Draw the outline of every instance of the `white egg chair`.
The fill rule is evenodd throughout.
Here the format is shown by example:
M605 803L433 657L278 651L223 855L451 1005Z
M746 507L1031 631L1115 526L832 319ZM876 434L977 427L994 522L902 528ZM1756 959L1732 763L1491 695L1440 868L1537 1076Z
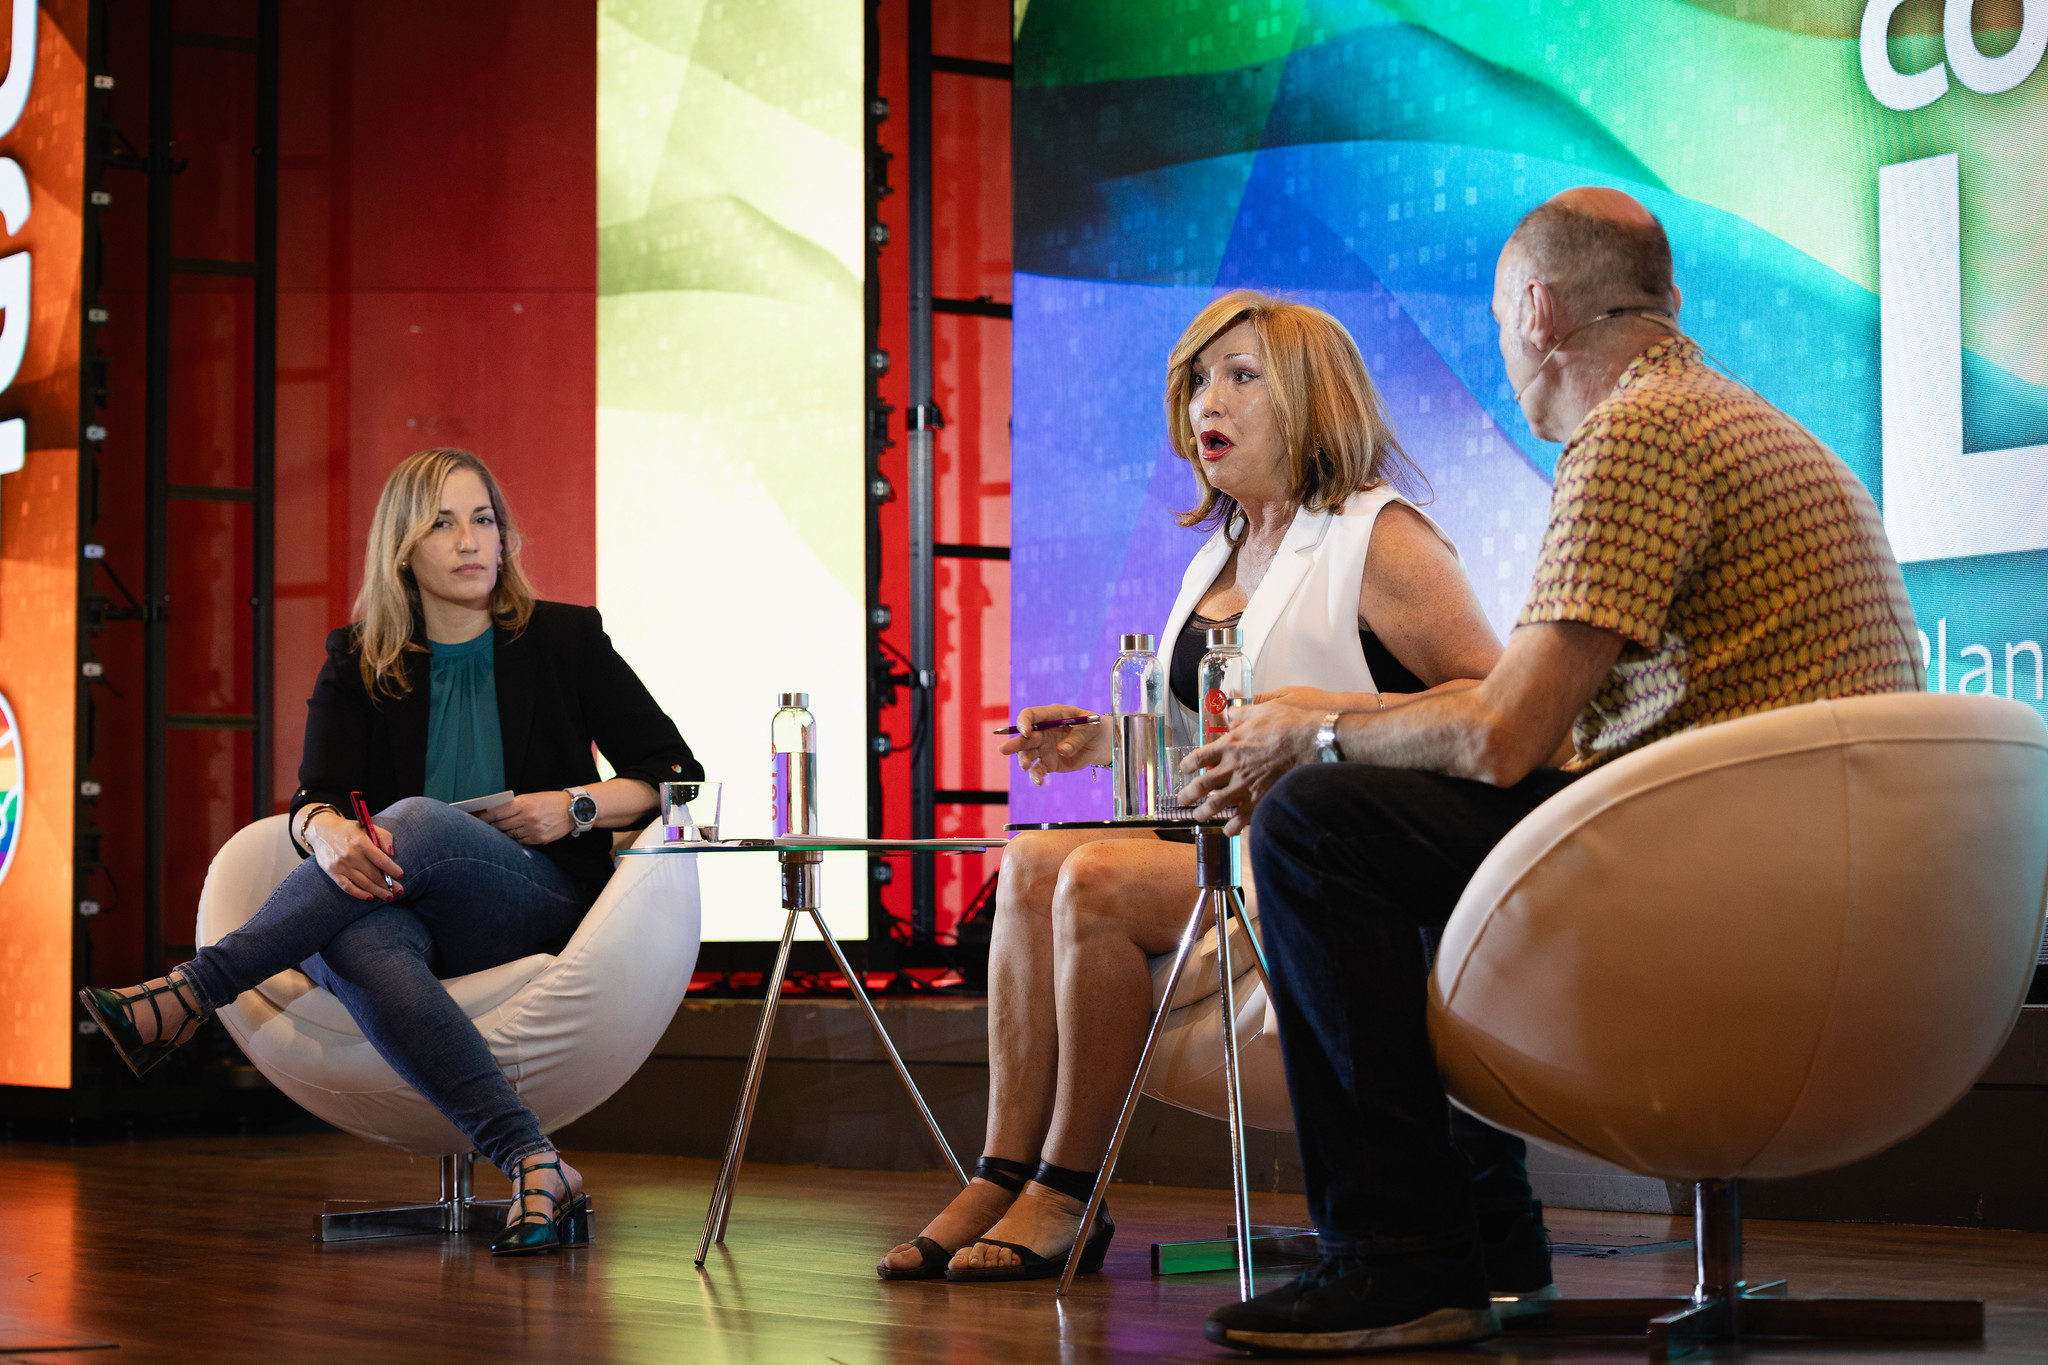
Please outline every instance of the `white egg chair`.
M547 1133L573 1122L613 1095L646 1060L687 991L699 948L700 909L694 858L636 857L619 860L620 866L560 954L535 954L443 983L476 1025L514 1088ZM341 1003L295 968L278 973L219 1010L220 1019L261 1074L314 1115L356 1136L441 1160L440 1199L388 1207L331 1202L315 1234L324 1241L430 1232L493 1234L506 1206L473 1199L473 1147L449 1120L396 1075L365 1038ZM300 861L282 815L257 821L235 834L214 857L200 896L195 942L208 946L245 922ZM659 843L664 830L656 823L637 835L636 844Z

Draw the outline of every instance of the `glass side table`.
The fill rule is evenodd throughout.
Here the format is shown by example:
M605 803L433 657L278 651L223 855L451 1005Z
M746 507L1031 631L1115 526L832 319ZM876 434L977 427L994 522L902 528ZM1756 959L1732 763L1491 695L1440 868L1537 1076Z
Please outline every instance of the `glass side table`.
M620 849L619 856L697 856L774 853L782 866L782 903L786 916L757 1031L694 1264L703 1267L712 1243L722 1243L759 1090L799 915L808 913L866 1015L877 1037L948 1165L964 1187L969 1180L890 1038L860 976L855 972L820 911L820 867L826 852L911 853L976 853L1003 846L1002 839L885 839L786 836L776 839L752 839L715 842L676 842Z

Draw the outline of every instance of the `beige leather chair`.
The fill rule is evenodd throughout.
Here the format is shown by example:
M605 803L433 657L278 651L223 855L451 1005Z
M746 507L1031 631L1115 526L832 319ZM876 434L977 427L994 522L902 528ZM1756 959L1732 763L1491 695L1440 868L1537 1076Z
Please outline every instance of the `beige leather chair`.
M687 991L699 948L699 905L695 858L626 857L560 955L536 954L443 983L483 1035L521 1099L534 1111L545 1134L567 1125L610 1097L644 1063ZM384 1207L330 1204L316 1236L333 1241L424 1232L491 1232L489 1210L504 1207L473 1200L471 1144L443 1115L403 1081L370 1045L339 1000L293 968L244 993L218 1014L246 1055L265 1076L314 1115L359 1137L441 1159L442 1193L436 1202ZM200 896L196 942L209 945L245 922L300 860L286 833L286 816L257 821L234 835L214 858ZM636 843L659 842L664 831L658 823L639 833Z
M2029 708L1993 698L1906 694L1807 704L1682 734L1606 765L1563 791L1518 825L1480 867L1448 925L1432 978L1431 1025L1445 1085L1454 1101L1487 1121L1536 1141L1666 1180L1697 1182L1698 1289L1690 1299L1579 1301L1517 1306L1529 1328L1579 1333L1649 1329L1653 1359L1698 1340L1741 1335L1981 1336L1976 1301L1797 1299L1743 1281L1736 1180L1795 1176L1849 1164L1899 1143L1945 1113L1993 1059L2018 1015L2041 936L2048 877L2048 731Z

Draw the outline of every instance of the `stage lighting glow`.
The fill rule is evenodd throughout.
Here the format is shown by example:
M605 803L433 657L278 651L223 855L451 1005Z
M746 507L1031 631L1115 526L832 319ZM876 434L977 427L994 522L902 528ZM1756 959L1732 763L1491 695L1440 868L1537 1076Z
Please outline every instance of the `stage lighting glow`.
M1261 287L1326 307L1353 331L1497 629L1513 624L1540 544L1558 446L1536 439L1513 400L1488 314L1495 257L1521 215L1561 189L1586 183L1626 189L1659 215L1672 239L1685 330L1839 453L1883 507L1926 642L1930 689L2008 695L2048 711L2039 661L2048 635L2048 320L2038 207L2048 175L2048 5L2027 3L2016 30L1973 29L1972 5L1724 3L1719 0L1269 0L1255 5L1032 0L1017 42L1013 701L1102 705L1117 633L1158 629L1198 539L1169 516L1194 502L1189 472L1164 446L1161 363L1181 326L1220 289ZM1085 784L1012 781L1013 819L1077 815L1103 803Z
M779 691L809 691L820 728L820 813L826 834L866 834L864 394L864 15L858 0L784 0L722 5L683 0L605 0L599 7L599 234L598 589L608 629L725 791L724 829L742 837L770 832L770 725ZM777 870L771 857L701 858L705 939L758 939L779 933ZM836 935L865 937L867 893L860 856L828 857L824 900Z

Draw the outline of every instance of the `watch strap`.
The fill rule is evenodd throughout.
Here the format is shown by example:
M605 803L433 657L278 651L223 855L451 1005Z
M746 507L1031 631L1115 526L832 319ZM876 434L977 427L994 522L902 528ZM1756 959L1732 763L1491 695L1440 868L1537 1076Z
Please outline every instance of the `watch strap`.
M1341 713L1334 711L1324 715L1315 738L1318 762L1343 762L1341 753L1338 748L1336 729L1337 722Z
M596 818L595 800L585 788L577 786L565 789L571 799L570 814L575 826L572 837L581 835L588 832L595 826ZM589 802L590 814L588 819L583 818L577 814L578 805Z

